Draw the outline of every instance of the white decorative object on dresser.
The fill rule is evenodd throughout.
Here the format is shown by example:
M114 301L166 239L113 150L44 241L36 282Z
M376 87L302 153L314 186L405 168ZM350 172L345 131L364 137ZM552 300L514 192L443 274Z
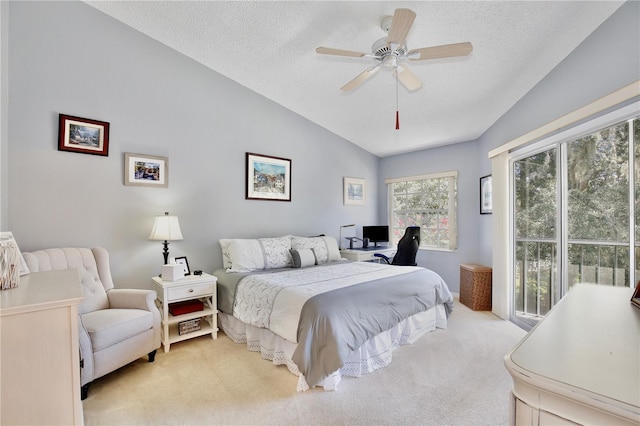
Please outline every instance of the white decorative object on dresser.
M340 255L344 258L355 261L370 261L379 262L380 258L373 256L377 253L382 254L392 259L397 250L395 247L377 247L379 248L357 249L344 249L340 250Z
M17 287L0 292L1 379L0 424L27 424L31 425L46 424L83 424L83 413L80 395L80 364L78 330L78 306L83 297L78 270L63 270L61 271L37 272L22 276Z
M159 277L152 278L153 287L157 294L157 300L162 316L162 342L165 352L169 352L170 344L211 333L212 339L217 339L217 300L216 289L217 277L204 273L200 275L189 275L179 280L173 281L166 281ZM179 315L174 315L169 312L169 305L178 302L192 301L199 300L203 302L203 309Z
M581 424L608 425L640 425L640 310L630 303L632 288L587 284L576 284L569 292L547 315L505 358L505 364L513 379L511 424L520 425Z

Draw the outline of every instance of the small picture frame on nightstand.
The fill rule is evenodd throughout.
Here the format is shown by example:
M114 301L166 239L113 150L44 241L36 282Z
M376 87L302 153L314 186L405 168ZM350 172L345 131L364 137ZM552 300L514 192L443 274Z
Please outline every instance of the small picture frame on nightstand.
M175 260L176 264L182 264L184 269L185 276L190 275L190 269L188 264L187 257L183 256L184 257L176 257Z

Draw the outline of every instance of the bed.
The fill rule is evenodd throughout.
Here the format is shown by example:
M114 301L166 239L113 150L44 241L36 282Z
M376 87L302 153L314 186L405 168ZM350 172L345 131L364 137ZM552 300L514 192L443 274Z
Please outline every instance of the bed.
M277 365L284 365L298 377L297 391L303 391L319 385L326 390L335 390L343 375L358 377L390 364L393 350L400 346L412 343L427 332L447 327L447 319L453 308L453 297L446 284L438 274L425 268L350 261L341 259L335 238L325 236L313 237L284 236L275 238L221 240L224 267L214 272L218 279L218 303L220 326L223 332L235 342L245 344L249 350L261 352L262 356Z

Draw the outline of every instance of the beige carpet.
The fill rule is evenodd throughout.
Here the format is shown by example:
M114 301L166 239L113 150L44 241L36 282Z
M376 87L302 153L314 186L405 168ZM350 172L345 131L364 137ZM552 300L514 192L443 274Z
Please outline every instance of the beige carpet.
M334 425L507 425L509 418L509 397L512 381L503 364L504 355L526 334L520 328L487 312L473 312L457 301L449 322L449 328L428 333L413 345L397 349L389 366L359 379L344 377L336 392L325 392L320 388L301 393L295 392L297 378L283 366L276 367L219 332L217 340L201 337L172 345L169 353L159 351L154 364L142 359L93 382L89 390L89 397L83 402L85 425L158 425L165 424L188 425Z

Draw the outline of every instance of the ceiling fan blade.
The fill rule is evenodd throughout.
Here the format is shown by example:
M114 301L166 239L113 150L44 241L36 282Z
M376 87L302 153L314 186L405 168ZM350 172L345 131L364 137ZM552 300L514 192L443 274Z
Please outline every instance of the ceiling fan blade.
M420 60L444 58L460 56L467 56L472 52L473 48L472 44L469 42L462 42L464 43L459 43L429 47L418 49L414 49L408 52L407 57L412 60Z
M388 33L388 43L403 46L405 45L406 37L413 23L416 16L415 12L409 9L396 9L393 18L391 26Z
M403 65L399 65L396 69L396 74L399 81L410 91L414 91L419 89L423 86L420 80L404 63Z
M379 71L382 65L382 63L375 66L368 68L342 87L340 90L345 91L349 91L355 89Z
M373 56L370 54L352 51L338 49L323 47L318 47L316 50L317 54L335 55L339 56L358 57Z

